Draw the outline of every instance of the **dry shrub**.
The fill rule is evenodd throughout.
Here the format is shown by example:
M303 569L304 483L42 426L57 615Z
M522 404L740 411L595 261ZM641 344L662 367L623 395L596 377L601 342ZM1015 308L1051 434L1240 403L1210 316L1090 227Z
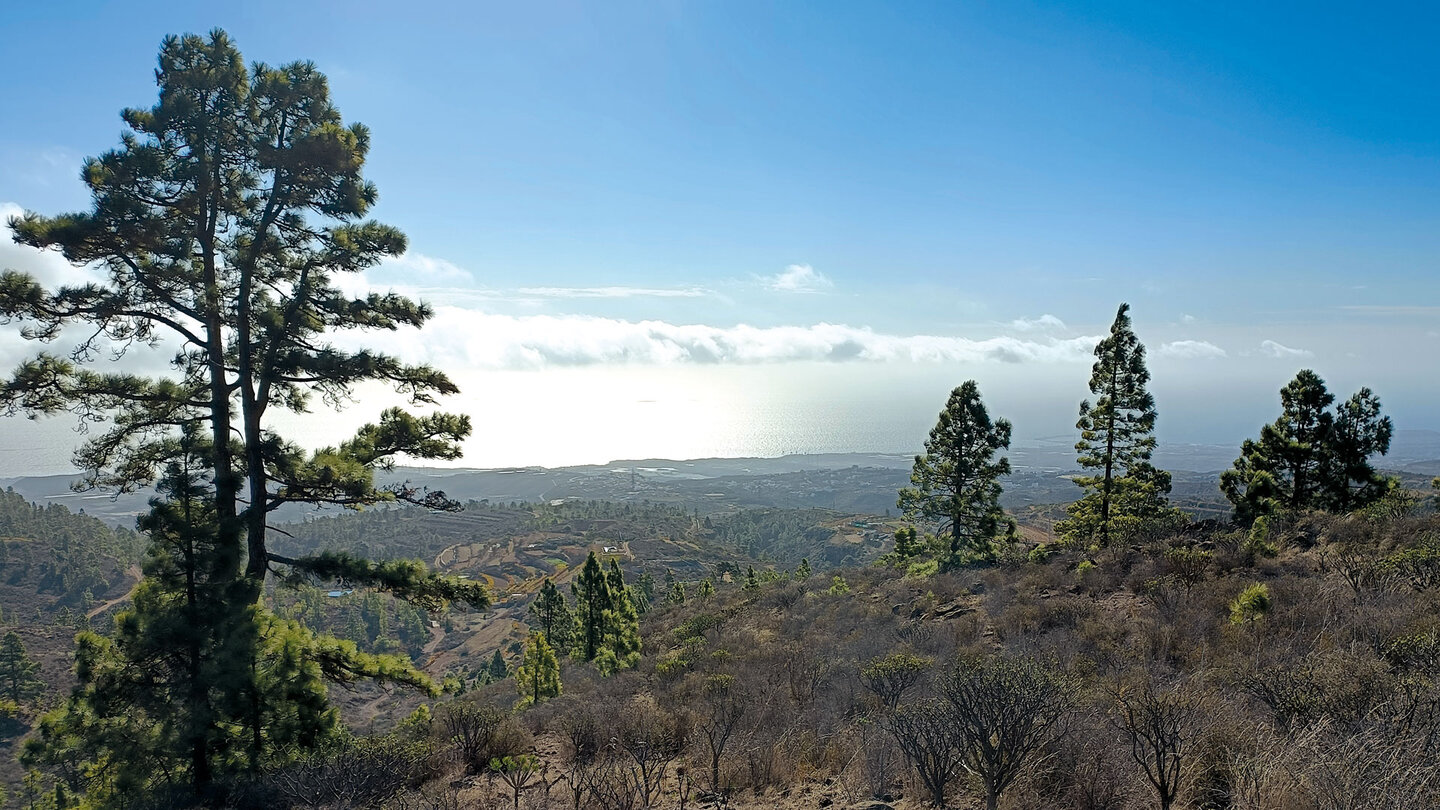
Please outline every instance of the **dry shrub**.
M294 762L269 772L247 788L248 800L235 801L239 806L309 808L364 808L379 807L406 791L417 788L441 772L441 760L429 744L403 742L390 738L358 738L311 752ZM264 804L257 801L261 796L267 799Z
M436 713L438 733L442 735L450 747L453 757L472 773L477 773L487 767L490 760L518 754L528 749L533 741L530 732L514 717L505 713L493 705L463 700L458 700L441 707Z

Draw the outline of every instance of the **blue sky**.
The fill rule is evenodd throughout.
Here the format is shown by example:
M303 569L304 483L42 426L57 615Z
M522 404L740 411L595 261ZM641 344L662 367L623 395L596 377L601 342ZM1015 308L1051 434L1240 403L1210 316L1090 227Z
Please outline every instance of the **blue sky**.
M436 338L407 343L417 356L457 342L482 318L469 349L441 353L451 367L537 371L615 366L831 364L839 387L857 363L913 365L919 377L992 376L1001 395L1019 400L1025 374L1084 380L1086 345L1129 300L1158 379L1178 392L1234 395L1236 418L1188 438L1230 439L1271 416L1276 390L1302 365L1313 365L1342 390L1369 383L1411 427L1438 427L1432 364L1440 339L1440 12L1428 4L1172 3L348 2L137 3L56 1L9 8L1 24L0 202L50 213L85 206L78 161L117 142L120 107L153 104L152 62L163 34L226 27L249 60L313 59L329 76L339 109L375 133L368 173L382 191L376 215L408 232L412 255L363 281L413 291L443 306ZM0 260L26 268L33 259L8 248ZM1074 419L1067 402L1054 424Z

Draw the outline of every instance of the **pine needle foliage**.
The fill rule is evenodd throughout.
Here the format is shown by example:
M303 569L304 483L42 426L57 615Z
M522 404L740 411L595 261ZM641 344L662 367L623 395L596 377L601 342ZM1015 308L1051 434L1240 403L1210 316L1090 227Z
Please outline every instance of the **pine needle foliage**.
M997 480L1011 471L1008 457L995 458L996 453L1009 447L1012 430L1009 420L991 418L980 397L976 382L971 380L954 389L925 443L925 453L915 457L911 478L912 486L900 490L897 503L909 520L939 524L938 535L944 545L938 555L943 566L954 567L975 559L989 559L993 554L993 542L1007 528L1014 528L1004 515L998 501L1002 488Z
M562 690L559 662L555 652L546 641L543 634L532 631L527 640L522 660L515 673L517 688L521 696L521 707L527 707L560 695Z
M1074 479L1087 493L1067 509L1069 517L1055 526L1058 533L1069 542L1106 547L1113 541L1127 539L1151 526L1176 522L1179 517L1165 499L1171 489L1171 475L1150 464L1157 443L1154 434L1157 418L1156 402L1148 389L1149 378L1145 349L1133 331L1128 304L1120 304L1109 334L1096 345L1089 388L1095 399L1082 401L1077 426L1082 436L1075 446L1080 466L1095 473Z
M529 611L537 626L549 645L559 654L565 654L570 650L575 631L575 618L564 597L551 579L546 578L535 601L531 604Z
M39 663L30 657L20 636L11 629L0 640L0 694L17 708L26 704L43 692L46 684L38 677Z
M609 675L619 670L632 668L639 663L642 645L637 597L633 590L625 585L623 574L617 562L612 558L607 578L612 599L612 606L608 616L605 637L605 649L597 660L597 665L603 674Z
M591 551L571 586L575 604L575 638L574 655L582 661L594 661L604 648L607 619L607 612L611 610L612 598L607 577L595 553Z
M640 659L641 640L635 593L626 585L617 561L611 560L608 571L600 563L592 550L572 585L575 601L575 631L572 655L581 660L593 662L604 676L634 666Z
M1221 475L1220 488L1234 506L1236 520L1246 526L1265 515L1311 509L1350 513L1382 499L1391 490L1391 482L1374 469L1369 459L1388 452L1394 428L1389 417L1381 415L1379 398L1366 387L1332 410L1335 399L1317 373L1304 368L1280 391L1282 412L1278 420L1261 428L1259 439L1246 439L1232 468Z
M433 690L433 684L403 659L361 654L352 643L313 635L265 610L260 602L269 576L344 578L435 609L455 600L484 608L490 599L482 587L436 577L418 562L372 562L342 554L288 559L267 547L268 517L286 503L332 504L355 508L398 499L446 509L458 506L442 495L403 485L379 488L373 475L400 457L455 459L471 425L465 416L388 409L346 441L310 452L287 440L273 428L277 414L307 412L316 401L337 408L364 382L385 384L422 406L458 389L441 371L370 350L340 349L329 337L337 331L417 329L431 317L430 307L395 294L348 295L341 280L406 251L401 231L366 218L378 195L362 174L371 136L362 124L345 124L330 99L327 79L311 62L247 66L227 33L166 37L155 76L160 95L154 107L122 111L127 130L118 147L86 161L82 177L92 196L89 210L52 216L29 212L9 220L17 243L57 251L95 280L50 290L24 272L0 272L0 324L19 324L21 336L47 344L77 340L61 351L41 351L0 382L0 411L35 416L67 411L92 429L75 455L83 486L131 491L158 482L161 495L142 524L152 543L144 582L110 638L82 632L77 653L78 686L72 699L44 719L27 755L31 763L54 766L68 791L93 806L155 804L167 790L207 795L212 784L321 743L336 727L323 682L376 678ZM139 349L171 353L170 373L147 377L99 365Z

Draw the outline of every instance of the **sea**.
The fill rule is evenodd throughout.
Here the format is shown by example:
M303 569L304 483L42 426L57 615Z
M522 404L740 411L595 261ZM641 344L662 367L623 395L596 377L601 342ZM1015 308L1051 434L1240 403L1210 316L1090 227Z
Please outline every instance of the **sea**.
M1016 448L1043 449L1066 457L1075 439L1074 419L1086 390L1088 367L961 367L851 363L726 366L571 368L532 372L453 373L462 392L439 403L442 410L468 415L473 429L460 460L419 464L485 469L590 465L630 459L762 458L828 453L919 453L952 387L969 378L977 379L992 417L1013 421ZM1274 418L1273 393L1248 399L1232 396L1218 409L1213 391L1184 390L1160 380L1154 390L1160 403L1161 458L1203 453L1204 461L1172 463L1176 469L1206 470L1228 465L1243 438ZM35 418L0 417L0 479L72 473L71 454L88 436L69 416ZM309 449L335 445L388 407L407 404L398 394L370 385L335 409L317 399L306 416L282 415L269 423L280 435Z

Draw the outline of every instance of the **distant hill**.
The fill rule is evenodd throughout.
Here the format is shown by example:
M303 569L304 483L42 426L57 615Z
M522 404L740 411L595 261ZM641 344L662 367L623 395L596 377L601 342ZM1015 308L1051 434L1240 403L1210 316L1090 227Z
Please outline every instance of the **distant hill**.
M143 554L144 540L132 531L116 529L95 518L73 513L62 504L34 505L18 492L8 489L0 493L0 607L8 622L51 622L55 611L62 607L83 611L105 600L124 595L137 578L134 572Z
M379 475L383 483L405 482L443 492L458 501L531 502L578 498L637 503L647 501L674 504L705 515L742 508L824 508L881 515L894 508L895 491L907 483L914 455L899 453L840 453L783 456L778 458L642 459L560 468L529 467L494 469L399 467ZM1004 483L1003 505L1012 509L1041 504L1065 504L1079 495L1065 476L1077 472L1073 434L1018 441L1007 452L1015 471ZM1161 443L1154 458L1158 466L1176 473L1176 501L1207 514L1218 498L1218 473L1229 467L1239 453L1239 440L1232 445ZM0 478L0 484L36 502L61 504L116 526L133 527L135 518L148 509L149 490L119 496L100 492L74 492L69 487L75 476ZM1440 475L1440 432L1429 430L1398 430L1388 456L1377 460L1381 468L1418 477ZM293 505L281 509L274 518L281 522L299 522L344 511Z
M47 685L41 704L58 698L71 686L75 634L92 617L96 617L124 601L138 579L144 539L132 531L117 529L93 517L75 513L61 504L33 504L18 492L10 489L0 491L0 631L15 629L30 656L41 664L40 677ZM20 716L0 719L0 781L14 790L23 774L15 757L19 740L28 730L29 710Z

